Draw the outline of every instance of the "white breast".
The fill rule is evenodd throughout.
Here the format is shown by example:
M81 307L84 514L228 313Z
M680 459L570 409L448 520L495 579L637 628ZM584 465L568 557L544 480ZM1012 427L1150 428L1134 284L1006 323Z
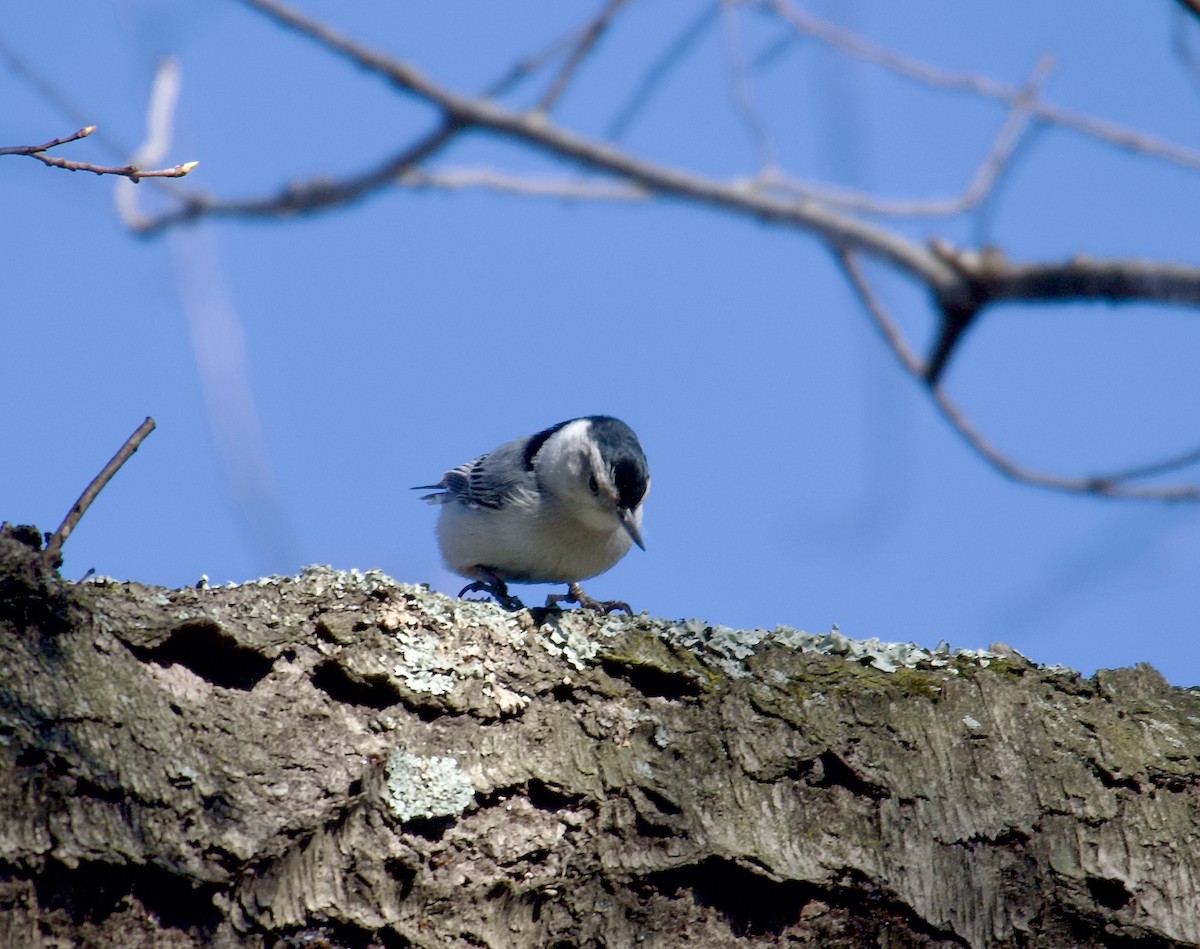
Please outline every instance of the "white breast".
M585 580L609 569L625 555L632 545L631 538L616 520L602 528L564 517L532 500L526 503L511 504L501 509L471 508L459 503L443 504L438 524L438 536L443 558L448 568L468 578L485 579L477 568L486 567L506 581L559 583Z

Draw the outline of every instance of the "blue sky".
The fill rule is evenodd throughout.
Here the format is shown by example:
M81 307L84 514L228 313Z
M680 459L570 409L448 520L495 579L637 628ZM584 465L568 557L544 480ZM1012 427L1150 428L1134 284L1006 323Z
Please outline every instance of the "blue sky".
M646 546L585 588L659 615L743 626L840 627L846 635L976 647L1003 640L1036 660L1085 670L1149 661L1177 684L1200 684L1200 506L1095 501L1005 482L960 442L878 339L825 248L809 236L674 202L592 204L474 192L390 190L345 210L283 222L211 222L148 240L128 234L113 212L114 181L3 158L2 277L0 518L53 530L81 489L147 414L159 427L100 497L65 547L65 576L98 573L164 585L237 581L317 563L369 568L454 593L463 583L440 567L429 509L408 488L510 438L580 414L613 413L639 431L654 477L646 513ZM11 65L0 68L0 144L35 144L92 122L122 149L141 142L149 85L162 55L179 57L182 84L169 163L201 161L186 186L224 197L270 194L288 180L351 173L376 163L431 126L432 113L229 0L197 5L148 0L83 4L49 1L8 10L0 39L79 113L78 121ZM1200 326L1195 313L1162 306L996 307L972 332L946 375L947 388L992 439L1021 462L1072 476L1137 463L1196 446ZM1056 57L1044 100L1200 149L1200 83L1171 51L1181 23L1174 3L1016 1L1002 5L822 1L804 7L913 58L1019 85L1043 52ZM966 94L931 90L808 41L778 46L779 30L745 14L741 36L758 61L751 80L785 168L793 175L892 196L949 196L963 189L1005 117L999 106ZM1062 259L1077 253L1195 262L1200 173L1051 128L1031 136L984 214L887 222L910 237L996 243L1016 259ZM453 89L473 93L586 17L594 4L342 3L312 1L300 8L416 66ZM623 148L723 179L754 174L759 156L734 105L722 32L713 20L625 130ZM681 0L635 0L562 100L555 120L586 135L602 136L655 59L706 7ZM511 144L477 134L449 149L435 165L561 176L574 172ZM879 269L871 270L902 326L923 344L933 325L924 293ZM110 164L116 157L92 140L61 149L62 156ZM515 108L536 100L545 75L504 101ZM147 208L166 206L149 182L136 194Z

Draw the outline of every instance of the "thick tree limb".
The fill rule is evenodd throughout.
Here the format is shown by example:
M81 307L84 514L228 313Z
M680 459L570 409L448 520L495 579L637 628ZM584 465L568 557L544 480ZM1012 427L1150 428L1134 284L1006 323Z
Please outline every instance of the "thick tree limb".
M0 530L0 890L0 940L7 949L313 946L530 949L547 946L776 948L783 945L1019 949L1200 946L1200 699L1144 666L1083 677L1034 665L1006 648L961 653L779 629L769 633L568 611L552 625L398 584L376 571L341 573L322 568L234 587L168 590L112 581L66 586L37 556L35 530Z

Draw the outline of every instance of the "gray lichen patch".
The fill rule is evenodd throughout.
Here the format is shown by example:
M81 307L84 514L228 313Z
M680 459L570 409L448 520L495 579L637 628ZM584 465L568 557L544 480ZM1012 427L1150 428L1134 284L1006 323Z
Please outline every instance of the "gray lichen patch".
M401 823L417 819L456 816L464 812L474 800L475 788L453 757L434 756L422 757L396 747L390 754L386 766L386 780L385 803Z
M596 658L599 647L597 642L641 631L690 650L731 677L740 678L749 674L745 663L763 646L775 645L805 653L835 656L888 673L904 669L946 669L953 675L959 664L967 663L985 668L997 660L1029 662L1007 647L1003 653L982 649L955 649L943 642L932 650L912 643L888 642L874 637L859 641L843 635L836 627L826 633L809 633L783 625L769 631L760 628L744 630L694 619L671 621L640 615L599 617L576 611L561 615L554 624L544 624L539 630L543 647L553 655L560 655L579 669Z

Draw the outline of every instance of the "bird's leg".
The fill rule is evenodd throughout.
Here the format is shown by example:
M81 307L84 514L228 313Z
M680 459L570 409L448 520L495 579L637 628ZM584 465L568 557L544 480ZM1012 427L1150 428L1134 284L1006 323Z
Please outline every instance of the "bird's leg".
M632 611L629 605L622 601L597 601L586 594L577 582L569 582L567 594L552 594L547 597L546 609L557 609L560 602L575 602L583 609L588 609L606 614L621 610L632 616Z
M525 607L518 598L509 594L505 582L496 573L480 566L476 571L484 575L484 578L470 583L459 592L458 597L463 598L468 592L483 592L491 596L505 609L512 611L520 610Z

